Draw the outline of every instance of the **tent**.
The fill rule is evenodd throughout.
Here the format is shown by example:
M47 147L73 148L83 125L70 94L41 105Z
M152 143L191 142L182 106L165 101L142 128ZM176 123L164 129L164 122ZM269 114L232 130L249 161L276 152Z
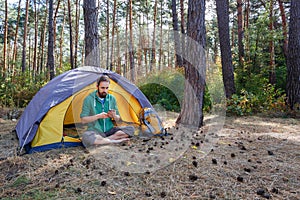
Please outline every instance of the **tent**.
M25 149L27 153L30 153L49 150L54 148L71 147L82 145L76 125L80 125L80 114L83 100L88 94L96 89L96 80L102 74L106 74L111 78L110 93L116 97L119 110L122 121L133 124L140 125L139 114L144 108L153 108L149 101L145 96L134 84L130 83L127 79L116 73L99 67L93 67L87 66L68 71L56 77L38 91L25 109L16 126L16 131L21 149ZM75 127L78 136L66 133L67 127Z

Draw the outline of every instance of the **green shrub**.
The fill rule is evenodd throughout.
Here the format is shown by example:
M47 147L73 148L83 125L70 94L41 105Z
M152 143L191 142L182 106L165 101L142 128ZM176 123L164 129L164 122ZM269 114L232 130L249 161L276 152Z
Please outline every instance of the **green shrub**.
M241 90L240 94L234 94L231 99L227 100L227 113L241 116L242 115L249 115L257 113L283 112L287 111L287 107L285 101L285 96L284 92L279 89L275 89L274 85L267 84L256 94L254 94L245 90Z

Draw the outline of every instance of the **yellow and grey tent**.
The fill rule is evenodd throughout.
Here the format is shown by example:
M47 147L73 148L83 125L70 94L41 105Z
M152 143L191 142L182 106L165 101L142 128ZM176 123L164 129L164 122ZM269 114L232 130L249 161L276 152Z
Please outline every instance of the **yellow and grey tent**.
M144 108L153 108L144 94L140 91L138 87L131 83L124 77L114 72L109 71L99 67L91 67L87 66L68 71L56 77L37 92L24 111L16 127L16 130L21 151L24 147L27 153L31 153L39 151L44 151L56 148L79 146L81 143L80 137L74 137L64 133L64 128L73 126L80 123L80 114L84 98L90 93L96 89L96 81L99 76L103 74L107 74L111 78L110 91L116 98L120 114L122 121L133 124L141 125L139 115Z

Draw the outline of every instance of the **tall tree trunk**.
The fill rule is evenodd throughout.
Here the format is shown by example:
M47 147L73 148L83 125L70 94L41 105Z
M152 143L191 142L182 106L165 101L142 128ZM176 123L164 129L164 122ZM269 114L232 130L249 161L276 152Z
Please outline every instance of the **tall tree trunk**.
M121 69L121 62L120 47L120 41L118 28L116 28L117 40L117 53L116 57L117 57L116 73L121 74L122 74Z
M238 27L238 45L239 59L239 63L242 69L244 66L244 52L243 37L244 33L243 26L243 19L242 10L243 5L242 0L237 0L237 7L238 15L237 13Z
M185 57L186 47L185 49L186 44L185 37L186 37L185 24L185 14L184 10L185 12L184 5L184 0L180 0L180 6L181 22L181 44L182 60L182 66L185 66L186 62Z
M249 27L250 13L251 9L250 11L250 0L246 0L245 13L245 18L244 22L245 20L244 30L246 30L245 39L245 47L246 45L245 49L246 53L245 54L247 55L245 55L247 62L250 62L251 61L250 50L250 38Z
M228 0L216 0L217 15L218 23L219 37L221 53L222 70L223 80L224 85L225 89L226 98L231 98L231 96L235 93L234 74L233 66L232 61L232 54L230 44L229 22L229 4Z
M84 0L83 6L84 14L85 37L85 65L94 66L100 66L100 57L99 46L98 25L98 13L96 5L96 0Z
M129 52L130 66L130 70L131 80L134 84L135 80L135 70L134 55L134 51L133 34L133 30L132 13L132 0L129 0L129 31L130 36L129 37Z
M178 23L177 6L176 0L172 0L172 22L174 34L174 40L175 48L176 58L175 65L176 67L180 67L183 66L182 61L182 54L180 44L179 30Z
M49 10L48 27L48 50L47 67L48 68L50 75L50 80L52 80L55 76L55 66L54 59L54 39L53 22L53 0L49 0Z
M114 54L114 40L116 25L116 18L117 4L116 0L114 0L113 13L113 20L112 29L111 44L110 62L109 64L111 72L112 71L113 71Z
M157 9L157 0L155 0L154 6L153 23L153 28L154 26L153 30L152 43L151 60L150 71L155 71L156 67L156 43L155 45L156 41L156 25Z
M6 76L7 64L7 43L8 27L8 11L7 0L5 0L5 11L4 28L4 37L3 54L3 59L2 74L4 78Z
M34 49L33 54L34 52L33 59L33 69L32 73L34 77L37 75L37 53L38 37L38 21L37 4L36 0L34 0L35 17L34 18L35 22L34 27L35 25L34 31L35 29L34 34Z
M193 126L198 128L203 126L203 103L205 87L206 56L205 52L206 44L205 15L205 0L188 0L188 11L187 34L189 37L187 49L189 50L187 59L188 63L185 67L185 91L183 105L179 118L177 119L177 123L185 124Z
M284 39L283 40L283 51L286 58L287 56L288 41L288 37L287 34L288 36L287 32L288 34L287 27L286 16L283 4L283 1L282 0L278 0L278 2L280 10L282 23L283 35Z
M109 51L109 43L110 45L109 38L110 27L109 22L110 24L109 15L109 2L111 1L107 0L106 5L106 21L107 19L106 24L106 41L107 47L106 52L107 56L106 61L106 69L109 69L110 54Z
M44 68L44 61L45 63L44 59L45 55L44 57L45 42L46 34L47 21L48 11L48 6L49 2L50 1L46 0L46 8L44 14L44 19L42 28L41 33L40 48L39 46L40 52L40 58L39 69L39 73L42 73Z
M18 34L19 36L18 32L20 20L20 16L21 4L21 0L19 0L18 6L18 10L17 19L15 33L14 39L13 52L13 56L12 71L12 78L14 77L15 73L15 67L17 56L18 51L17 50L17 46Z
M61 0L57 0L56 7L54 14L53 21L53 26L54 32L53 30L54 34L54 51L56 48L56 42L57 40L56 41L57 30L56 32L57 28L57 22L56 24L59 8ZM54 59L56 62L59 58L57 57L60 55L56 54L54 55Z
M76 0L76 14L74 15L76 15L75 19L76 17L75 28L75 36L74 57L74 67L76 68L78 64L78 52L77 54L78 48L79 32L79 27L80 11L80 7L79 9L80 4L80 0Z
M28 17L29 1L30 0L26 0L26 11L25 15L24 28L23 43L22 56L22 63L21 65L22 73L24 73L26 68L26 51L27 31Z
M73 33L72 23L71 8L71 4L70 0L68 0L68 11L69 27L69 40L70 56L70 61L71 69L72 69L76 68L74 66L74 64L73 47L74 49L73 44L73 36L72 31Z
M60 45L59 49L60 48L59 65L59 68L62 69L63 63L63 54L64 54L63 52L64 38L63 39L64 35L64 28L66 17L66 7L64 3L63 11L64 15L63 13L63 21L61 25L61 30L62 28L61 32L59 45Z
M300 49L300 1L298 0L291 0L290 14L289 33L287 64L287 85L286 87L287 99L289 107L293 110L300 110L300 53L299 55Z
M274 26L273 17L273 0L270 0L269 11L269 30L270 34L269 45L269 54L270 60L269 65L270 63L269 70L269 83L273 85L275 85L276 81L275 66L275 51L273 37Z
M163 35L162 31L163 27L163 1L161 1L160 10L160 42L159 55L158 68L159 72L161 70L162 60L162 56L163 52L162 48L163 38L162 39Z

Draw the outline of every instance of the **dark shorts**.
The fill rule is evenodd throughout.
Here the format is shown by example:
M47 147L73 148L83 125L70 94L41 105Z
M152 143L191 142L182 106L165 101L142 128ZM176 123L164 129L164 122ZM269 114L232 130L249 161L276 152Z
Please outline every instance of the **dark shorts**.
M134 135L134 127L132 126L125 126L121 127L114 127L110 130L106 132L102 133L103 132L89 131L85 131L82 135L82 142L85 147L89 147L93 145L96 139L97 135L99 135L102 137L108 137L114 134L118 131L122 131L128 135L129 137Z

